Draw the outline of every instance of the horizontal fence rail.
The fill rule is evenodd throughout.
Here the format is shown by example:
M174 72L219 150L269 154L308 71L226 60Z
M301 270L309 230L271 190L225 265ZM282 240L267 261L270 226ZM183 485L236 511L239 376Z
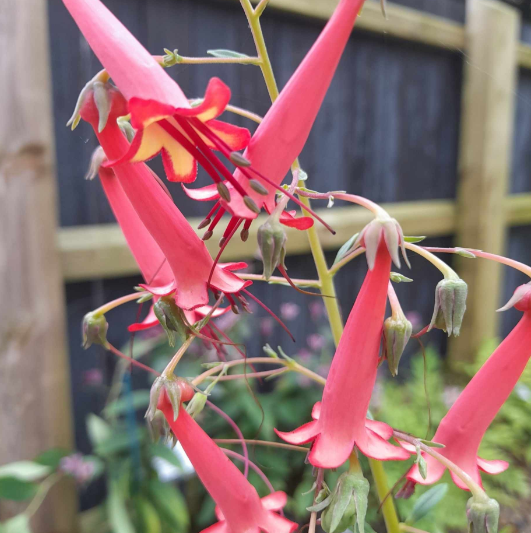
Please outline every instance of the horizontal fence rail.
M139 270L128 248L119 226L114 224L60 228L58 238L58 243L63 271L64 281L77 281L95 278L110 278L138 274ZM400 222L406 235L424 235L430 237L451 235L455 232L457 224L457 211L455 202L448 200L429 200L422 201L381 204L387 211ZM336 230L337 234L333 236L317 222L321 239L326 250L335 250L372 219L372 214L366 210L359 207L337 207L332 210L318 208L317 212ZM513 226L531 224L531 193L508 196L505 201L505 214L506 224ZM256 231L265 218L262 214L251 227L250 238L242 243L236 235L224 252L222 261L257 258ZM288 237L288 255L310 253L309 244L305 233L291 228L286 228ZM206 244L211 254L216 255L219 250L218 243L223 231L222 225L218 225L213 236ZM201 219L188 219L194 228L198 225Z

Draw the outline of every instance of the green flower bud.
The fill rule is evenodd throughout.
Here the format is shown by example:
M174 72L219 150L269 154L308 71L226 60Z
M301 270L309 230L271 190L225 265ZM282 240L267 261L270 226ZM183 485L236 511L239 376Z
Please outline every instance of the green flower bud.
M167 335L169 344L173 347L175 344L175 334L176 332L183 343L187 336L187 328L182 318L180 310L175 303L174 299L170 296L159 299L153 306L154 313Z
M158 410L158 402L163 391L165 391L169 399L173 409L174 415L174 420L177 420L181 403L182 390L180 385L184 380L173 375L167 377L164 374L155 379L150 392L150 402L147 410L145 416L151 423L154 420Z
M357 523L359 533L364 533L365 518L368 504L368 496L370 487L368 482L361 473L352 473L346 472L339 477L336 487L335 486L330 503L321 514L321 526L326 533L341 533L350 528L354 528Z
M385 353L389 368L392 375L395 376L398 374L398 369L399 363L405 348L412 334L412 323L403 316L395 320L391 317L387 318L384 323Z
M435 304L433 316L428 331L435 327L444 331L449 335L458 336L466 308L466 301L468 289L466 282L461 279L443 279L438 283L435 293Z
M469 499L467 505L468 533L498 533L498 526L500 510L498 502L494 499L482 500L473 497Z
M97 315L91 312L91 313L86 314L83 320L82 327L83 348L87 349L93 344L98 344L107 347L108 343L107 342L106 336L108 328L108 324L104 315Z
M275 270L279 265L284 266L284 260L286 252L286 247L287 237L281 224L270 217L263 225L259 227L257 232L258 242L262 257L264 268L264 276L266 280L269 280Z
M186 410L189 415L193 418L197 417L203 410L206 404L208 398L207 394L201 392L197 392L190 401L187 405Z

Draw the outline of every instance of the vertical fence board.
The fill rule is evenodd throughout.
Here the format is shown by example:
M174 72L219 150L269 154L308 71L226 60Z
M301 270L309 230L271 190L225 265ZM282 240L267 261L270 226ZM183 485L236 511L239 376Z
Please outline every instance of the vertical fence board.
M0 423L2 434L0 441L0 464L23 459L31 459L46 448L59 447L70 448L72 444L69 379L65 340L63 288L55 238L56 230L56 212L51 101L50 68L48 53L46 0L4 0L0 12L0 47L3 52L0 57L0 112L2 119L0 130L0 277L2 281L2 295L0 302ZM75 529L76 500L74 490L66 483L54 488L34 520L32 531L36 533L73 533ZM17 506L2 504L0 511L2 520L19 510Z
M503 253L506 232L505 217L502 206L509 182L517 71L517 48L520 32L520 17L516 10L495 0L468 0L466 25L467 55L464 77L460 164L460 181L458 187L458 232L456 238L457 245L473 247L496 253ZM496 336L498 323L495 311L499 304L501 285L501 267L492 262L459 258L458 267L459 272L469 285L468 311L460 336L451 343L450 356L453 361L471 360L482 340Z

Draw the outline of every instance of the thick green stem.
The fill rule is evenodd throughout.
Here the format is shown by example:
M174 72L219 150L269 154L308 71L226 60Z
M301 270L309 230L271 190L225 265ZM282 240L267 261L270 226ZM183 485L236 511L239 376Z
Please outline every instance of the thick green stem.
M333 273L329 272L324 252L320 242L316 228L314 226L307 231L310 246L321 285L321 293L330 297L323 298L335 344L338 345L343 331L343 323L333 279ZM249 0L240 0L247 17L256 46L258 56L260 60L259 64L271 99L274 103L279 94L278 89L262 31L259 16L255 13ZM389 490L386 475L382 464L378 461L369 458L370 465L377 491L381 501L388 495ZM388 533L400 533L398 516L392 497L386 499L382 509ZM306 207L311 207L309 198L299 197ZM301 167L297 159L293 164L292 168L293 172ZM312 513L310 529L315 528L315 514ZM300 182L299 186L304 187L304 182Z

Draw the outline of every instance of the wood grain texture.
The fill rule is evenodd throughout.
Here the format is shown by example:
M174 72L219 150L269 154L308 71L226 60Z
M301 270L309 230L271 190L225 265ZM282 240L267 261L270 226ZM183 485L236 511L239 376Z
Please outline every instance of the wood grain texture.
M465 66L462 127L461 133L460 176L458 191L458 230L456 241L459 246L471 246L500 254L505 253L506 219L503 205L510 178L517 70L517 47L520 34L519 12L496 0L469 0L467 6L467 46L469 60ZM472 360L482 341L497 335L498 317L494 312L499 306L501 286L501 266L493 262L459 260L458 265L460 274L469 284L468 311L460 336L451 342L450 355L454 361Z
M0 128L0 277L2 281L2 296L0 300L0 447L0 464L31 458L49 447L72 448L69 373L65 343L64 298L58 253L55 244L56 222L56 186L55 182L46 4L45 0L3 0L0 12L0 47L3 51L0 57L0 113L2 117ZM32 531L39 533L71 533L75 531L76 495L69 482L52 490L44 505L35 517ZM0 521L20 510L18 506L1 504Z

